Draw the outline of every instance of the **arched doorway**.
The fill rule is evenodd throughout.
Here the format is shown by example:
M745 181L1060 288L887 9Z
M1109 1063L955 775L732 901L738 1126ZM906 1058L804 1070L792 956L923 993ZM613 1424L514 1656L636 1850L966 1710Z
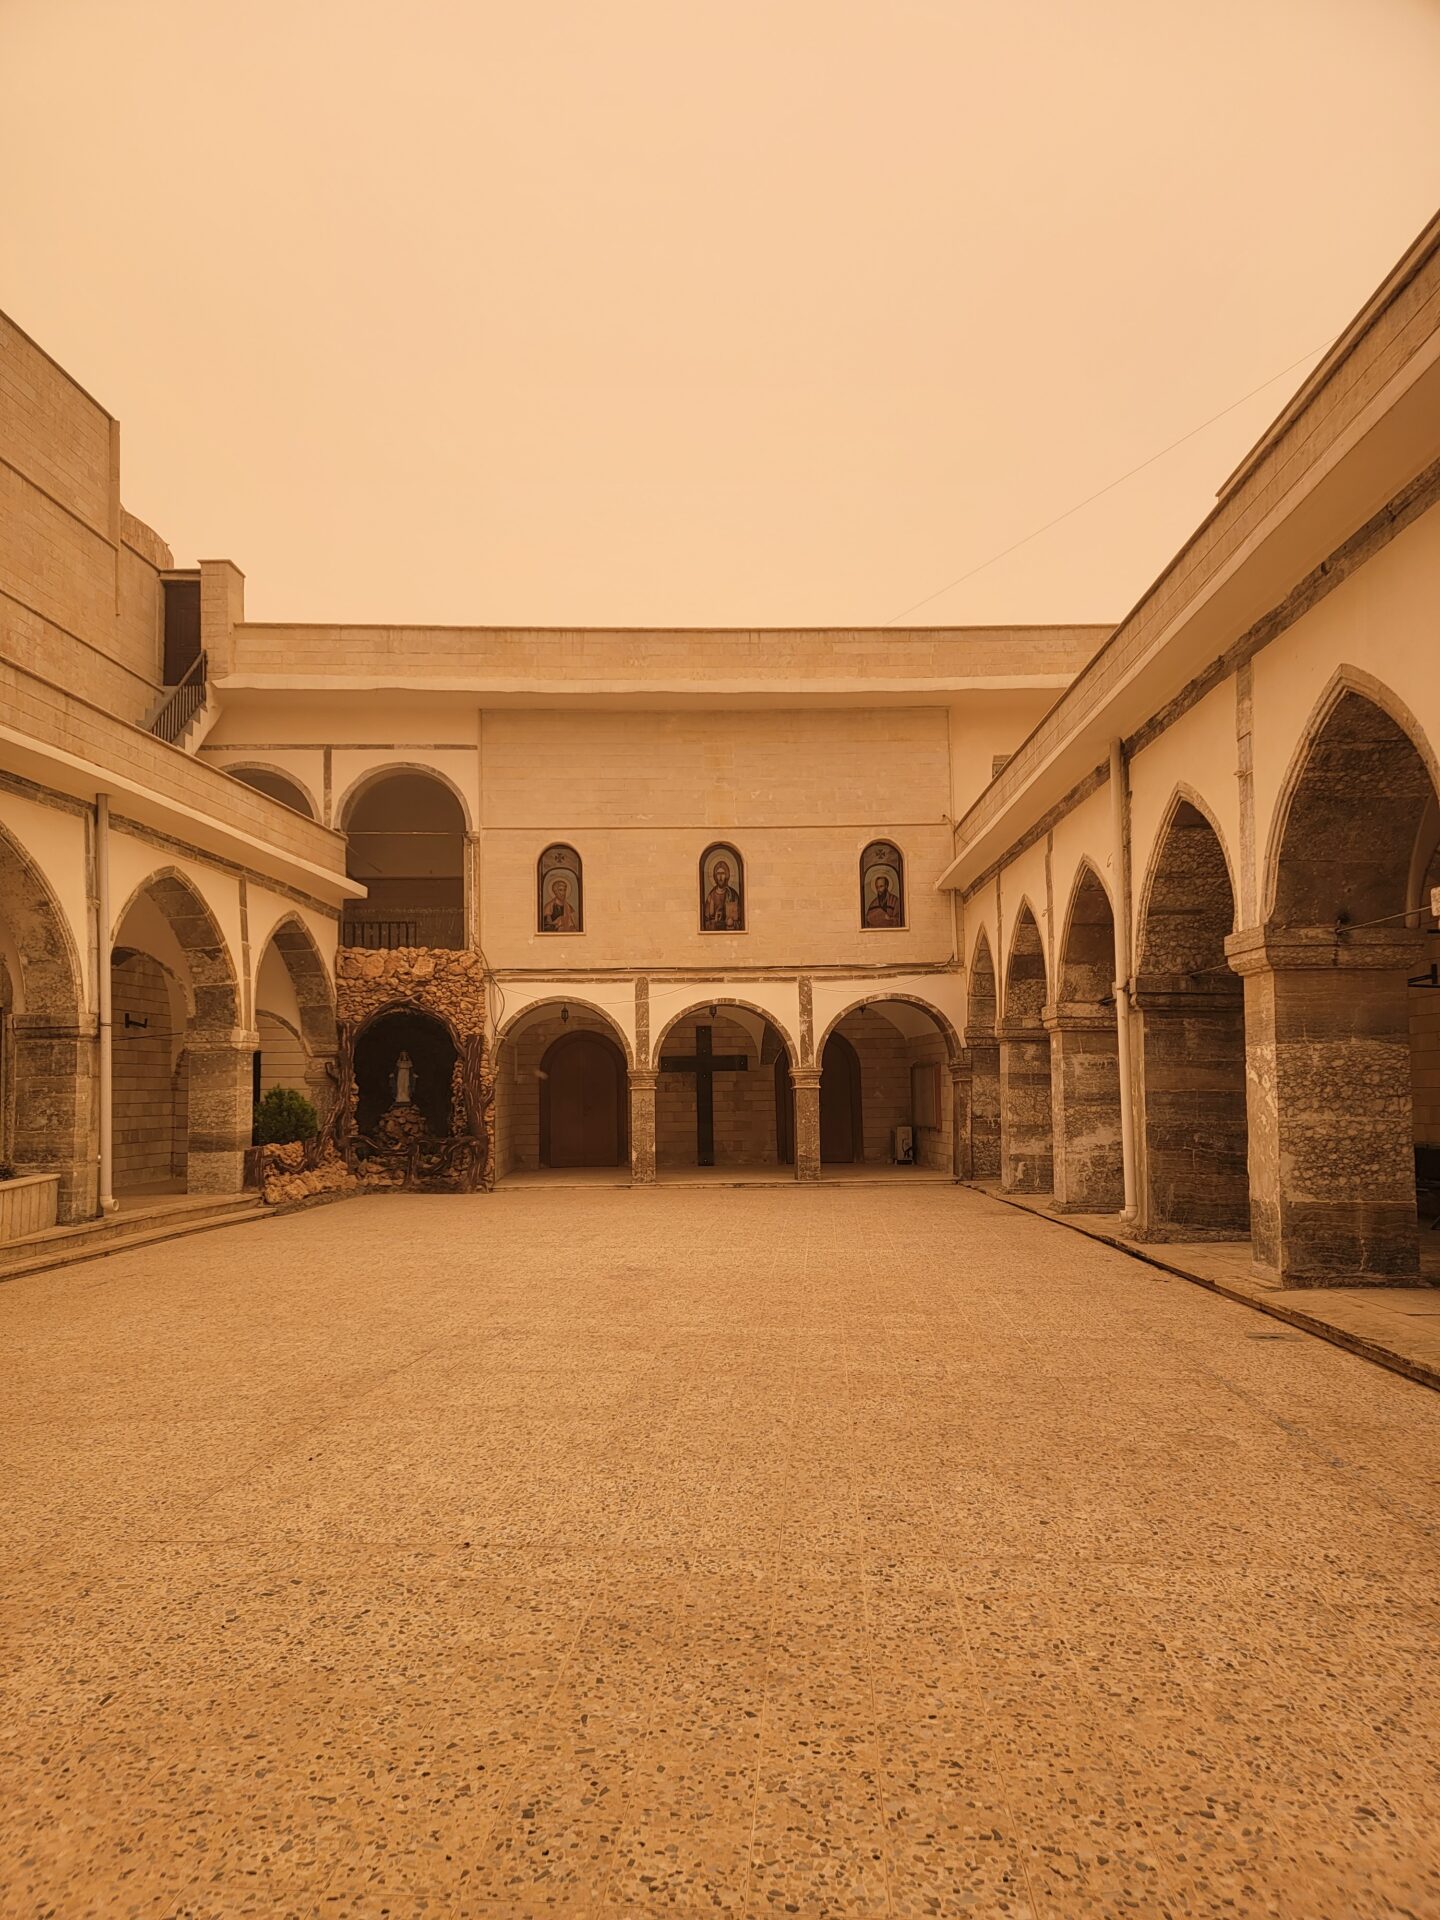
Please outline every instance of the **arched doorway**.
M863 1091L860 1062L855 1046L844 1034L837 1031L831 1033L822 1051L820 1093L820 1157L822 1166L850 1164L865 1158Z
M793 1095L790 1088L791 1049L782 1033L760 1008L734 1002L716 1002L680 1013L654 1043L656 1166L661 1174L698 1168L771 1169L794 1157Z
M1252 1123L1250 1183L1253 1243L1257 1260L1291 1284L1331 1284L1415 1277L1419 1269L1416 1193L1416 1117L1412 1073L1412 987L1429 957L1420 895L1435 852L1438 801L1426 760L1410 733L1376 700L1350 687L1332 697L1311 726L1278 823L1268 895L1272 903L1265 927L1230 942L1231 962L1243 977Z
M425 947L454 950L465 947L465 813L448 783L423 770L399 768L370 780L347 804L344 815L348 874L368 887L367 899L346 904L342 926L343 945L374 949Z
M865 1001L848 1009L825 1033L820 1049L819 1125L821 1166L874 1168L902 1164L954 1176L956 1159L955 1086L950 1069L956 1058L957 1037L937 1011L917 999L895 996ZM912 1159L902 1160L903 1143L908 1135Z
M561 1168L618 1167L627 1163L627 1070L622 1051L606 1034L595 1032L573 1032L554 1040L543 1054L540 1067L540 1166Z
M1047 985L1046 960L1036 920L1028 904L1022 905L1017 916L1006 969L1004 1005L1000 1022L1001 1182L1006 1190L1029 1193L1050 1192L1053 1185L1053 1110L1050 1037L1044 1026Z
M356 1125L359 1134L374 1139L379 1122L395 1106L397 1070L402 1053L408 1056L412 1067L411 1104L420 1113L432 1138L447 1139L453 1131L453 1090L457 1051L453 1035L441 1020L416 1008L401 1007L377 1015L358 1033L354 1048L354 1072L357 1096Z
M1250 1223L1243 989L1226 958L1226 941L1234 926L1235 908L1228 864L1215 828L1197 806L1185 798L1176 803L1156 851L1141 921L1134 998L1143 1101L1138 1137L1140 1237L1155 1240L1246 1238Z

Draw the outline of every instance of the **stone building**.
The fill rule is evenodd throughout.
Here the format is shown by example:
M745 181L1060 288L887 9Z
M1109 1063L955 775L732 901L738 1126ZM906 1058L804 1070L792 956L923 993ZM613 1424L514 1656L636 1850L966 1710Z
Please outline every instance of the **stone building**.
M642 631L292 625L247 621L241 571L227 559L178 568L161 540L121 508L118 424L15 326L0 321L0 1158L55 1187L61 1220L87 1219L119 1192L238 1189L256 1094L275 1084L306 1089L350 1151L375 1143L401 1107L427 1141L469 1143L453 1167L483 1182L607 1167L641 1185L710 1168L811 1181L855 1173L988 1178L1072 1212L1114 1215L1138 1239L1249 1238L1256 1261L1294 1283L1412 1276L1440 1142L1440 996L1435 992L1440 706L1440 221L1422 236L1220 492L1216 508L1118 628Z

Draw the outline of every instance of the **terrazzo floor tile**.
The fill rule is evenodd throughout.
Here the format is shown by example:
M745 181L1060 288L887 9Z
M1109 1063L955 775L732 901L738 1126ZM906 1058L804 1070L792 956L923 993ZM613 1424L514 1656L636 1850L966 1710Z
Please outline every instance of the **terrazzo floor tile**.
M6 1475L0 1577L0 1914L186 1920L705 1915L1020 1920L1362 1920L1440 1916L1440 1399L1299 1332L1259 1341L1253 1312L966 1189L912 1188L525 1189L496 1200L380 1196L194 1242L174 1242L0 1288L0 1471Z

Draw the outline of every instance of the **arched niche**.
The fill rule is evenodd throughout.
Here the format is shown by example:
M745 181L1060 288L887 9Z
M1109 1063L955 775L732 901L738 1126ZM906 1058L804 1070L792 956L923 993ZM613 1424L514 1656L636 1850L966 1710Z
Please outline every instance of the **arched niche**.
M386 949L406 947L458 949L465 945L465 811L452 785L441 776L425 768L397 767L378 771L353 787L342 808L342 827L347 839L347 872L367 887L366 899L345 904L341 939L347 946Z
M318 820L318 813L311 797L295 777L277 768L254 765L235 766L221 762L224 771L241 783L289 808L308 820Z

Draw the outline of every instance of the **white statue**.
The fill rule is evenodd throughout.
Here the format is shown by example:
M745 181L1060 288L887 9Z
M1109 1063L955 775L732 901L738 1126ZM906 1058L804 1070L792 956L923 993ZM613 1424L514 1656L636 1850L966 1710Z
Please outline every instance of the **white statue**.
M394 1106L407 1107L411 1105L416 1081L415 1069L407 1051L402 1050L397 1059L391 1082Z

